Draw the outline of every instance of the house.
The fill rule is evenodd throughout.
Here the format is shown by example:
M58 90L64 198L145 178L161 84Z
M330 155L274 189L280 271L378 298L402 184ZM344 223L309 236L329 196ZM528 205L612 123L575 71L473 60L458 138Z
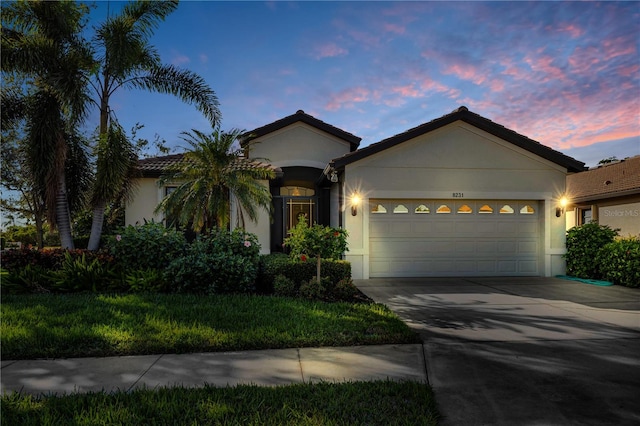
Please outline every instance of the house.
M567 194L569 202L567 206L566 221L567 229L594 221L618 230L621 236L640 236L640 155L604 165L583 172L567 176Z
M246 159L265 159L279 172L276 178L268 182L274 205L273 221L266 211L257 224L247 224L247 230L258 235L264 253L279 251L289 229L301 220L346 228L350 250L344 256L352 265L353 278L431 276L549 276L564 273L565 218L555 216L564 195L567 175L585 170L584 164L470 111L464 106L451 113L358 150L360 138L301 111L246 133L242 144L253 141ZM138 197L127 208L126 222L130 224L153 217L153 209L168 190L156 184L163 162L176 160L170 156L141 161L143 176Z

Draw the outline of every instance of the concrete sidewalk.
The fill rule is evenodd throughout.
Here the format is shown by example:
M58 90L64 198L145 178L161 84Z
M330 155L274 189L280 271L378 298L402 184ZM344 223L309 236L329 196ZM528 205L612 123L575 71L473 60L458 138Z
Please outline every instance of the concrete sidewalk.
M70 359L1 361L1 393L16 391L32 394L41 394L107 391L127 391L143 387L150 388L172 386L196 387L208 384L219 386L250 384L269 386L324 381L335 382L389 379L427 382L423 344L393 345L287 349L209 353L112 357L102 358L76 358Z

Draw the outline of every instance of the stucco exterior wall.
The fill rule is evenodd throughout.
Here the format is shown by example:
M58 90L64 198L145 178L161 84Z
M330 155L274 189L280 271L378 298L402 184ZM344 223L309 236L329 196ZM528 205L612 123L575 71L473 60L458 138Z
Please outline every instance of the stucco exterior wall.
M344 176L344 194L347 205L343 217L345 227L349 232L349 251L345 257L352 262L353 278L368 278L369 250L369 212L368 199L400 198L451 199L455 197L473 199L537 200L542 211L540 231L542 275L549 276L564 273L562 256L565 252L565 217L555 217L555 207L565 191L566 169L463 122L456 122L353 163L346 166ZM359 193L364 200L355 217L351 215L349 199L353 193Z
M633 236L640 236L640 202L633 203L598 206L598 222L603 225L607 225L615 229L620 229L619 234L624 237Z
M271 221L268 210L263 209L259 209L258 218L257 222L253 222L244 211L244 229L249 233L255 234L258 238L261 247L259 252L262 254L269 254L271 245L270 242L270 227ZM236 199L232 196L231 213L231 229L238 227L238 205ZM264 186L269 187L269 183L266 179L259 182Z
M130 225L143 224L145 220L149 221L154 220L157 222L164 220L162 214L154 214L155 209L161 200L163 195L163 189L158 186L158 179L154 178L140 178L135 195L125 208L125 224Z
M254 140L249 156L251 158L260 158L264 159L275 167L284 167L295 166L314 167L320 169L324 169L329 161L350 152L348 143L303 123L296 123Z

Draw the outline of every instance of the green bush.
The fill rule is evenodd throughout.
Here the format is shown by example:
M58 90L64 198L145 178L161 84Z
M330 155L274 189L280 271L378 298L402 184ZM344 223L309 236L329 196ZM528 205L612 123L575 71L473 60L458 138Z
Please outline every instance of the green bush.
M358 292L358 290L354 284L351 278L346 278L336 283L332 291L332 296L337 300L349 301L353 299Z
M260 264L260 274L257 285L260 292L272 293L275 279L278 275L283 275L298 285L304 282L307 282L316 276L316 264L312 261L303 262L294 260L284 254L277 253L262 256ZM342 260L321 259L323 277L329 278L328 284L332 287L341 280L351 278L351 266L349 262Z
M48 271L53 271L61 269L64 261L67 254L74 258L79 258L83 256L90 261L96 259L101 263L112 264L114 260L109 254L102 252L96 252L78 249L72 250L60 249L55 249L40 250L32 249L9 250L2 253L2 267L9 271L17 271L29 265L34 266L38 266Z
M593 222L581 226L572 228L567 231L566 238L566 245L567 251L565 255L567 274L574 277L590 279L602 279L602 274L596 261L599 250L607 244L612 242L618 234L617 230L612 229L608 226L598 224Z
M52 272L38 265L33 265L29 264L19 269L3 274L0 282L1 294L46 293L50 292L53 281Z
M120 283L111 264L102 262L97 258L90 258L84 253L79 257L74 256L69 253L65 253L65 257L61 269L53 273L53 282L52 286L55 291L64 292L81 292L85 291L100 292L120 289Z
M631 287L640 287L640 239L633 237L615 241L607 244L601 248L596 259L598 265L603 278L616 284Z
M245 233L239 229L231 232L222 231L197 239L189 246L185 255L172 261L166 269L164 275L165 280L172 291L209 294L234 293L243 293L255 291L255 282L258 274L260 246L255 235Z
M288 278L283 275L278 275L275 279L273 286L274 288L273 292L276 296L293 297L298 294L298 289L296 284L292 280Z
M118 234L106 237L105 246L123 270L128 271L151 269L163 269L172 261L183 255L187 247L187 242L183 233L175 229L165 227L162 223L148 222L143 225L137 226L130 225L120 230Z
M328 280L324 277L319 283L314 277L311 280L304 282L300 285L299 291L299 295L303 298L315 300L322 300L326 298L327 294L327 289L326 285Z
M124 279L127 291L134 293L144 293L165 292L167 289L162 270L156 269L147 269L141 270L132 271L126 274Z

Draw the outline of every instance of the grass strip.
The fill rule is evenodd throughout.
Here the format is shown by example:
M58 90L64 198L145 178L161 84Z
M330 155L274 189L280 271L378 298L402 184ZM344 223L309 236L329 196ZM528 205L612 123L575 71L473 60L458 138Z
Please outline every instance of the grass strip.
M178 388L143 389L130 392L75 394L64 396L34 396L15 393L1 396L1 423L9 425L55 425L59 424L88 425L129 425L138 424L161 425L188 425L199 424L232 425L437 425L438 413L434 397L428 385L416 382L375 381L365 382L299 384L275 387L262 387L247 385L223 388L208 386L196 389Z
M4 295L1 307L2 322L0 326L1 355L3 360L20 359L55 358L201 352L300 347L340 346L420 342L418 336L383 304L370 304L331 303L267 296L233 295L200 296L196 295L135 294L117 295L92 294L66 295Z

